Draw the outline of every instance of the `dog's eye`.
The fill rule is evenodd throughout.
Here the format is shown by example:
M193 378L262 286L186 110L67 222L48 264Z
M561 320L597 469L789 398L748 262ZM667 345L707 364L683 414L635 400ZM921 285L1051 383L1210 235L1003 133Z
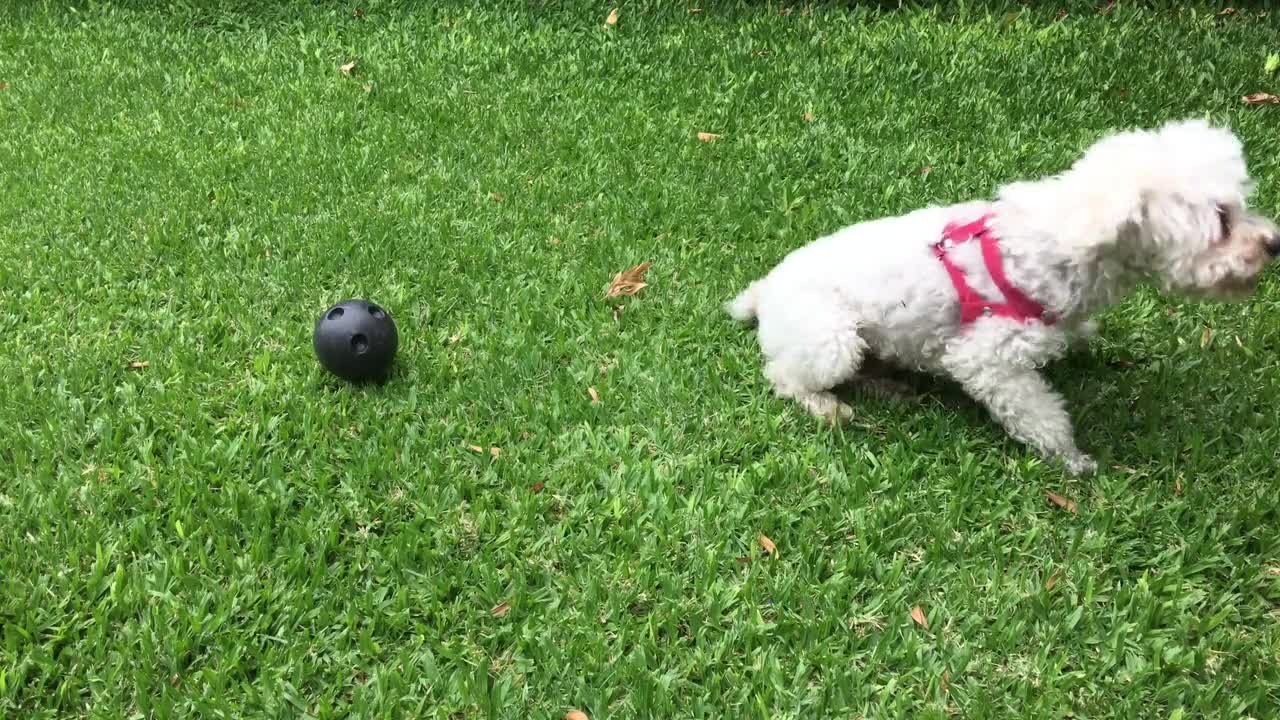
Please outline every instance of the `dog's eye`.
M1229 209L1224 206L1218 205L1217 212L1220 225L1220 240L1224 240L1230 235L1231 225L1231 218Z

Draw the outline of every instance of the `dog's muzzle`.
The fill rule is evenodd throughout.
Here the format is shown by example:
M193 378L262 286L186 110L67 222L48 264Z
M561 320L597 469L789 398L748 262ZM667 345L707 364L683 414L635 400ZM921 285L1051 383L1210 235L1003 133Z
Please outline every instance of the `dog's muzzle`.
M1273 258L1280 256L1280 234L1274 234L1264 244L1266 252Z

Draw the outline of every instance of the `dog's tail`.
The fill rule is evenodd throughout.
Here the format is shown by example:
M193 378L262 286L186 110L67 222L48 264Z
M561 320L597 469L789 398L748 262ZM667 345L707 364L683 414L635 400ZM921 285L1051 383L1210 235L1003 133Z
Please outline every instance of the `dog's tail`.
M757 296L759 292L761 281L755 281L732 300L726 303L724 307L726 311L731 317L740 322L749 322L757 316Z

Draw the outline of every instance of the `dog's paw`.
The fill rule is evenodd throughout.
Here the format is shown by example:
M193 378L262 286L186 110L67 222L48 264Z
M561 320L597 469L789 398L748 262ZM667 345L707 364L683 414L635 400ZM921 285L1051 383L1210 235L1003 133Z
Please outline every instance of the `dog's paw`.
M1080 452L1076 452L1067 456L1063 459L1065 467L1070 474L1074 476L1089 475L1096 472L1098 468L1097 462L1093 458L1086 454Z
M833 424L853 418L853 409L849 404L842 401L833 392L818 392L797 397L796 400L808 411L814 416Z

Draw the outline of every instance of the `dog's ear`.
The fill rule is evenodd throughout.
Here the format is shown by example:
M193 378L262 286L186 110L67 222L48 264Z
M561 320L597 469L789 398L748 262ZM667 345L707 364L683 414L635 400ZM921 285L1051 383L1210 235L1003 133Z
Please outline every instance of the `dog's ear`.
M1228 130L1212 127L1202 120L1172 122L1156 130L1131 130L1113 134L1096 141L1067 172L1041 181L1014 183L1000 190L1000 200L1017 211L1020 223L1029 224L1069 247L1085 250L1105 249L1137 236L1152 205L1172 198L1209 205L1214 201L1233 199L1247 192L1247 176L1240 143Z
M1133 164L1132 149L1113 137L1096 144L1069 170L1059 175L1036 181L1015 182L1000 189L999 201L1017 217L1017 225L1051 238L1064 246L1081 250L1099 249L1115 245L1130 235L1142 220L1146 197L1141 183L1134 181L1133 174L1122 169Z

